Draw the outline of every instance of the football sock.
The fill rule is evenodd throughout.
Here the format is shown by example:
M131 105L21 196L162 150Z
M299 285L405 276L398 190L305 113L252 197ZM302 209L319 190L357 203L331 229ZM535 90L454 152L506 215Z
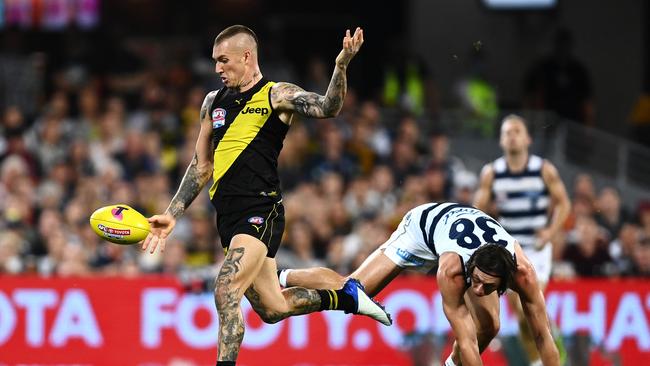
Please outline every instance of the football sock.
M319 311L328 310L342 310L348 313L354 313L357 309L357 305L352 295L346 293L342 290L316 290L321 298L321 302L320 306Z
M282 269L284 270L279 270L277 271L279 282L281 286L286 288L287 286L287 277L291 269Z
M456 366L452 359L452 355L450 354L448 358L445 360L444 365L445 366Z

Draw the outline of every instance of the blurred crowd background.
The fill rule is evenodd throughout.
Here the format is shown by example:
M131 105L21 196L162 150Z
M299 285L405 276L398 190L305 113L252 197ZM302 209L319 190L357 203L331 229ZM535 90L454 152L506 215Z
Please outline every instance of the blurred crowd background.
M512 77L522 81L520 97L502 101L483 60L490 45L478 40L461 48L469 50L467 73L451 89L440 86L432 68L398 40L408 27L401 10L395 9L395 27L385 27L381 19L364 20L362 6L353 5L343 19L313 31L299 31L302 24L315 17L316 8L292 13L290 5L280 2L272 10L285 16L265 17L270 7L256 1L174 2L77 0L77 17L49 23L27 17L4 2L4 20L0 34L0 274L36 274L42 276L136 276L150 272L176 275L189 286L203 288L214 276L224 256L215 226L215 214L206 193L201 194L177 225L163 255L142 253L137 246L123 246L102 242L89 227L88 218L95 209L108 204L127 203L147 216L164 212L194 152L200 106L206 93L220 87L210 55L213 38L224 26L237 22L252 26L260 38L260 69L268 79L294 82L308 90L324 93L345 27L364 26L367 42L349 69L350 85L343 109L336 119L299 121L291 126L279 162L287 222L283 244L277 256L278 266L291 268L327 266L345 274L351 271L388 238L408 209L433 200L471 203L480 171L460 153L452 154L456 136L442 120L447 110L464 110L465 123L477 125L482 138L498 146L498 129L504 110L542 111L594 129L595 112L608 106L597 104L589 69L572 54L573 39L570 30L555 25L548 35L549 52ZM586 169L570 178L560 170L573 202L572 214L554 241L554 278L650 276L650 197L630 202L621 198L622 187L601 182ZM648 137L641 124L633 136L639 143ZM484 156L483 164L499 157Z

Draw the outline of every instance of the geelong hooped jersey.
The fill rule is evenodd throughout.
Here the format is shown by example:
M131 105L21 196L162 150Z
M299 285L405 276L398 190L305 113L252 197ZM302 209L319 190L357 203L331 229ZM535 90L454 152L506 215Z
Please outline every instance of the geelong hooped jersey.
M477 248L488 243L492 243L504 246L514 257L514 247L515 239L496 221L478 209L470 206L454 203L433 203L420 206L413 211L420 211L419 224L423 240L437 257L446 252L455 252L462 258L464 266Z
M543 159L535 155L530 155L526 167L522 172L516 173L511 172L503 156L493 162L494 176L492 192L499 214L499 221L504 228L517 239L522 246L528 246L535 245L535 232L547 226L549 217L548 212L550 202L549 193L542 176Z
M214 149L214 160L213 183L209 191L210 197L214 203L223 197L230 196L266 197L277 201L281 196L279 178L277 172L277 161L289 126L281 121L271 105L270 92L274 82L262 79L250 89L241 93L224 88L219 91L210 109L212 124L212 137Z

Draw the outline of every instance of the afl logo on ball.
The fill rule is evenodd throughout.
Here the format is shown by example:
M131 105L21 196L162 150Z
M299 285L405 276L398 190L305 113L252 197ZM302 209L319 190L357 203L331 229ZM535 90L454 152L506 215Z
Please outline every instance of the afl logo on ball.
M220 108L216 108L212 113L212 123L213 129L219 128L225 125L225 118L226 112L224 109Z

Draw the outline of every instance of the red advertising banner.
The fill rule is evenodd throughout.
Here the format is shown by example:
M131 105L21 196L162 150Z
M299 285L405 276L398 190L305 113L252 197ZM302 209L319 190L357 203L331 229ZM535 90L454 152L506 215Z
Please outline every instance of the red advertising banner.
M145 277L136 279L103 278L57 279L2 277L0 283L0 366L75 365L197 366L215 364L218 323L211 294L185 293L174 278ZM402 277L393 282L379 297L396 320L394 326L386 327L365 317L347 315L340 312L325 312L291 318L274 325L263 324L245 300L242 307L247 326L238 365L412 365L414 357L427 357L427 352L446 356L449 351L449 326L444 316L434 278ZM592 365L631 365L650 364L650 280L614 281L594 281L554 282L547 293L547 309L564 334L589 334L594 346ZM516 334L517 324L502 298L501 335ZM507 365L506 360L497 347L492 347L482 355L486 365ZM423 347L429 340L433 347Z

